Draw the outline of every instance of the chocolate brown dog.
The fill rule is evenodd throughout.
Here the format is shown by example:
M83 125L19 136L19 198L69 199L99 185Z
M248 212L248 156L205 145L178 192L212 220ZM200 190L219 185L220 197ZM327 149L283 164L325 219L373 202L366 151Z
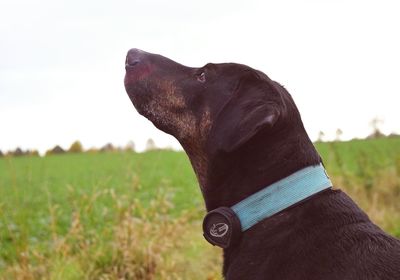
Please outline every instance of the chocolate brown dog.
M298 110L289 93L279 84L268 78L265 74L244 65L230 63L222 64L208 64L201 68L192 68L181 65L167 58L135 49L128 51L125 65L126 69L125 86L129 96L138 112L150 120L157 128L176 137L187 153L197 177L205 200L206 208L210 211L222 206L231 207L268 186L306 167L319 165L322 161L304 129ZM339 279L400 279L400 241L388 235L370 221L366 214L341 190L326 189L261 221L242 233L238 242L224 249L224 261L223 274L226 279Z

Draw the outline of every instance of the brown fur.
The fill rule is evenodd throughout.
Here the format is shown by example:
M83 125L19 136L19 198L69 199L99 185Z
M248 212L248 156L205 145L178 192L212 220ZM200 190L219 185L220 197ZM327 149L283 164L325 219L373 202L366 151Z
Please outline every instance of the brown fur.
M230 207L261 189L305 167L318 164L322 161L305 130L295 103L286 89L261 72L244 65L230 63L220 64L209 64L200 68L186 67L164 57L133 49L127 54L125 84L128 94L137 110L151 121L158 128L174 136L179 140L189 157L200 184L208 211L223 206ZM309 280L332 279L359 279L365 280L400 279L400 241L387 234L371 222L366 214L343 192L336 190L328 190L314 196L299 204L262 221L243 233L239 244L224 250L224 264L223 273L226 279L305 279Z

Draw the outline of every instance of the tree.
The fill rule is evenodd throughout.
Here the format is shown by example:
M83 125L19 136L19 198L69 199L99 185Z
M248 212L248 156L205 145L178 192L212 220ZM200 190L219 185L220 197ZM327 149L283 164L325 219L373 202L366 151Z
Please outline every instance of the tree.
M22 156L24 155L24 151L22 151L22 149L18 147L18 149L17 147L13 153L12 151L12 155L15 156Z
M29 153L30 156L39 156L39 154L38 150L30 150Z
M323 131L319 131L317 142L322 142L325 135Z
M115 150L115 148L111 143L107 143L107 144L103 146L100 150L100 152L110 152Z
M377 116L370 121L370 125L372 129L372 133L366 138L381 138L386 136L381 132L380 126L385 122L383 120L378 118Z
M65 153L65 150L61 147L58 145L56 145L53 149L47 150L45 154L46 156L56 154L61 154Z
M151 138L149 138L146 143L146 149L144 150L149 151L154 150L156 149L156 145L153 139Z
M81 142L77 140L73 143L71 145L68 151L68 152L73 153L80 153L84 150L83 149Z
M125 147L124 150L130 152L135 152L135 143L133 141L129 141Z
M336 141L340 141L341 135L342 137L343 132L339 127L336 131Z

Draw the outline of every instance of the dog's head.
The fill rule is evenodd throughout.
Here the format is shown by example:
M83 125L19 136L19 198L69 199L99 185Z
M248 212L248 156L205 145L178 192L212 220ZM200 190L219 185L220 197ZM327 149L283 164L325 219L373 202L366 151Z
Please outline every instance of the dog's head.
M184 147L199 149L203 148L215 152L221 151L229 153L237 150L262 131L272 133L286 126L300 117L290 96L285 89L261 72L244 65L231 63L215 64L208 64L200 68L193 68L184 66L162 56L148 53L137 49L133 49L128 52L126 59L126 65L125 87L131 100L139 113L145 116L158 128L176 137Z

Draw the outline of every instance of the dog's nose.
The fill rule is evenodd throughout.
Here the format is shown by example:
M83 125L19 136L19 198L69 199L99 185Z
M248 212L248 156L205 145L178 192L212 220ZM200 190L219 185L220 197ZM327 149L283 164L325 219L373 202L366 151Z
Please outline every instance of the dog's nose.
M134 67L141 62L141 58L145 52L141 50L134 48L130 50L129 50L126 57L125 66L126 69L130 69Z

